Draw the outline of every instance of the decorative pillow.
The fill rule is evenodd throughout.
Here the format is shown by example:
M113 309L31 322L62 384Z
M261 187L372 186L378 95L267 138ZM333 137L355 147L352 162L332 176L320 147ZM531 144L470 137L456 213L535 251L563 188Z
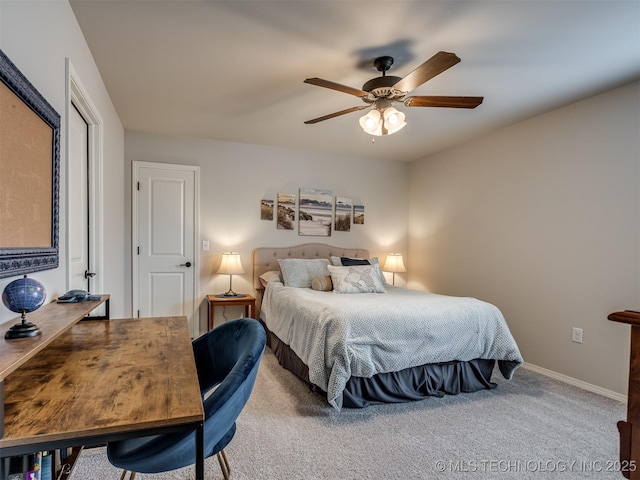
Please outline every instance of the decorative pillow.
M310 288L313 278L323 276L328 276L329 274L327 267L329 264L329 259L278 259L282 275L284 285L289 287L306 288Z
M343 257L339 257L331 256L331 264L335 266L360 265L366 264L375 265L379 266L379 262L378 257L373 257L368 260L366 259ZM386 279L381 269L378 269L380 276L381 281L383 285L387 285ZM363 263L356 263L361 262Z
M333 291L333 286L331 276L323 276L321 277L317 277L312 280L311 287L313 290L324 291Z
M368 260L363 258L343 257L331 256L331 265L338 266L346 266L343 260L347 262L361 262L365 261L368 263L354 263L357 264L373 264L378 263L378 257L373 257Z
M362 259L345 257L340 257L341 265L344 266L365 265L371 265L370 261L366 259Z
M335 266L331 265L327 267L330 273L335 293L387 293L380 279L381 273L378 265Z
M387 285L386 279L382 271L381 267L379 263L378 257L373 257L369 259L370 264L378 267L377 270L380 276L381 281L383 285Z
M277 280L281 280L280 277L280 272L276 271L268 271L259 276L262 286L266 288L267 285L272 278L277 277Z

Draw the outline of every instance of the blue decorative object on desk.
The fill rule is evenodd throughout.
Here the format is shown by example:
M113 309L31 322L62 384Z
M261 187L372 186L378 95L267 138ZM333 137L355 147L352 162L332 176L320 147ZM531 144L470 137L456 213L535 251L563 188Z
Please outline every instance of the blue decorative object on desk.
M35 324L26 321L26 314L34 311L42 306L46 298L46 291L43 285L39 282L33 279L25 277L10 282L5 288L2 294L2 300L4 304L9 310L21 314L21 323L16 324L5 333L5 339L13 339L18 338L33 337L41 334L40 330Z

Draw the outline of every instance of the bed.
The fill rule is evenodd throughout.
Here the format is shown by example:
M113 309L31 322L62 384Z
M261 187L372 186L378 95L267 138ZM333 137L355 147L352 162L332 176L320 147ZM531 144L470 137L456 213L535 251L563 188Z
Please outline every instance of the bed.
M260 320L267 331L267 342L281 365L326 394L328 403L336 409L365 407L373 404L403 402L437 396L495 388L491 378L496 362L501 375L510 380L523 360L501 312L494 305L469 297L454 297L417 291L386 284L376 258L370 258L367 249L343 248L317 243L309 243L292 247L258 248L253 253L253 284L258 293Z

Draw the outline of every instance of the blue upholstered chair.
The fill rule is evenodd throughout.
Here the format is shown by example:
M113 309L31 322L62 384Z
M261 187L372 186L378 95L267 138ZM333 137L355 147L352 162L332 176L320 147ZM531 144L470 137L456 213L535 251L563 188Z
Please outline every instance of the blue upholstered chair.
M250 396L265 347L266 336L263 326L254 319L243 318L225 323L193 341L193 348L205 413L204 428L204 453L206 458L216 454L225 479L229 478L230 468L224 450L233 437L236 429L236 420ZM112 442L107 445L107 454L110 462L115 466L124 469L121 480L126 477L127 471L131 471L130 480L135 479L135 472L146 473L158 473L172 470L195 464L195 432L179 432L165 435L158 435Z

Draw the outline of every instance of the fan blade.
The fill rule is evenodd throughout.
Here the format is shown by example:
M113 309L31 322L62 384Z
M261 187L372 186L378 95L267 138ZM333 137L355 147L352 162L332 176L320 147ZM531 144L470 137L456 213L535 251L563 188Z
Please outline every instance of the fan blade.
M304 80L304 83L306 83L331 89L359 97L364 97L368 95L368 93L362 90L357 89L330 81L318 78L309 78Z
M483 97L461 96L413 96L411 97L407 97L403 102L405 106L412 107L434 107L457 108L462 108L473 109L480 105L483 101Z
M354 107L340 111L310 120L303 122L306 124L313 124L329 119L346 114L365 109L370 107L370 105L364 105L362 106Z
M403 92L410 92L427 81L436 76L460 62L460 58L453 53L440 51L411 72L393 86L397 90Z

